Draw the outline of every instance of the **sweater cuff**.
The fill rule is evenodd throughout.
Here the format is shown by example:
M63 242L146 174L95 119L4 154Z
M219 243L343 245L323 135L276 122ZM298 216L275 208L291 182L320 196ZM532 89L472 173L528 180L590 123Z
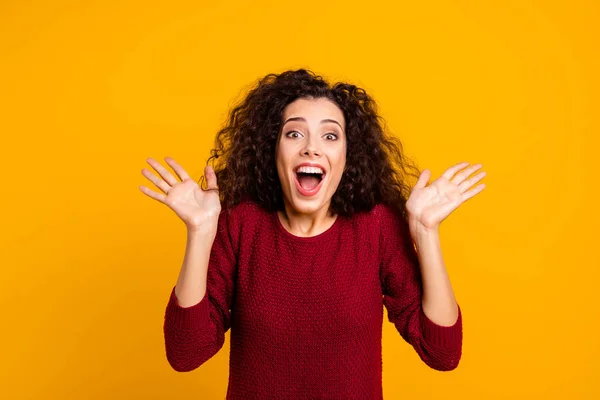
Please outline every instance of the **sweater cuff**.
M422 306L420 310L421 316L421 327L424 339L426 342L438 347L450 349L459 348L462 346L462 315L460 307L458 305L458 318L454 324L450 326L445 326L439 325L430 320L424 312Z
M209 305L208 292L206 292L202 300L197 304L187 307L183 307L179 305L175 292L175 287L173 287L170 296L166 311L166 314L165 318L170 322L169 323L179 329L189 330L193 330L207 326L210 322L210 309Z

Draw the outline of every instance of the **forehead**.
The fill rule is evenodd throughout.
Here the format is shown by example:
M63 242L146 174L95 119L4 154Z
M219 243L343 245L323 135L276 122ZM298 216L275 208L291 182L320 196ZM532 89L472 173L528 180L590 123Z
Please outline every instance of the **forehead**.
M329 118L337 121L344 127L344 117L342 112L338 106L333 102L325 98L313 99L303 99L298 99L291 103L284 109L283 116L284 121L290 117L303 117L309 121L312 120L319 120Z

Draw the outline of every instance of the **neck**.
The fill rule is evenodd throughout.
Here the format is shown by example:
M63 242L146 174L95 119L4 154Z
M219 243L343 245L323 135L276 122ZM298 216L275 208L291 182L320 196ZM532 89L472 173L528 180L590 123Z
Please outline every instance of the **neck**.
M309 237L310 236L315 236L325 231L331 227L336 220L337 216L330 213L329 211L330 201L320 209L312 213L304 213L297 210L286 202L285 203L285 212L277 211L283 226L291 233L297 236Z

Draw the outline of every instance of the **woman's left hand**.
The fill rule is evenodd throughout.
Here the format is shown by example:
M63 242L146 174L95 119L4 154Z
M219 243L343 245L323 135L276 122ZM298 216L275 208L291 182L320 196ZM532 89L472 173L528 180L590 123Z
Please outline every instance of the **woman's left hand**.
M428 232L437 230L441 222L462 203L484 190L485 184L481 184L470 190L469 189L483 178L487 174L483 171L468 179L470 175L482 167L482 164L475 164L457 174L459 170L466 167L470 163L462 162L449 168L437 179L427 186L431 173L427 168L421 173L407 200L406 206L411 234L415 235L421 232Z

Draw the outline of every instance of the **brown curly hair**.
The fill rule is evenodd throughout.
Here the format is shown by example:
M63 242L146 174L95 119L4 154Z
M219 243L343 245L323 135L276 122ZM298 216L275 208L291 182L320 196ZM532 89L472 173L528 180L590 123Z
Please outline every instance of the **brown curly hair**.
M299 98L315 99L324 98L331 100L342 110L346 123L347 152L345 169L337 189L332 198L329 212L349 217L356 212L371 210L377 203L385 203L397 211L402 217L407 218L405 204L412 186L409 178L416 180L420 173L415 163L404 154L401 140L384 132L385 122L378 114L376 103L364 90L352 84L341 82L331 85L313 72L304 68L276 74L269 74L260 79L243 100L231 109L224 127L220 129L215 139L215 147L211 150L207 165L214 159L219 161L213 168L217 177L222 208L229 209L243 201L252 201L269 211L285 211L282 190L276 167L276 145L281 133L283 111L287 105Z

